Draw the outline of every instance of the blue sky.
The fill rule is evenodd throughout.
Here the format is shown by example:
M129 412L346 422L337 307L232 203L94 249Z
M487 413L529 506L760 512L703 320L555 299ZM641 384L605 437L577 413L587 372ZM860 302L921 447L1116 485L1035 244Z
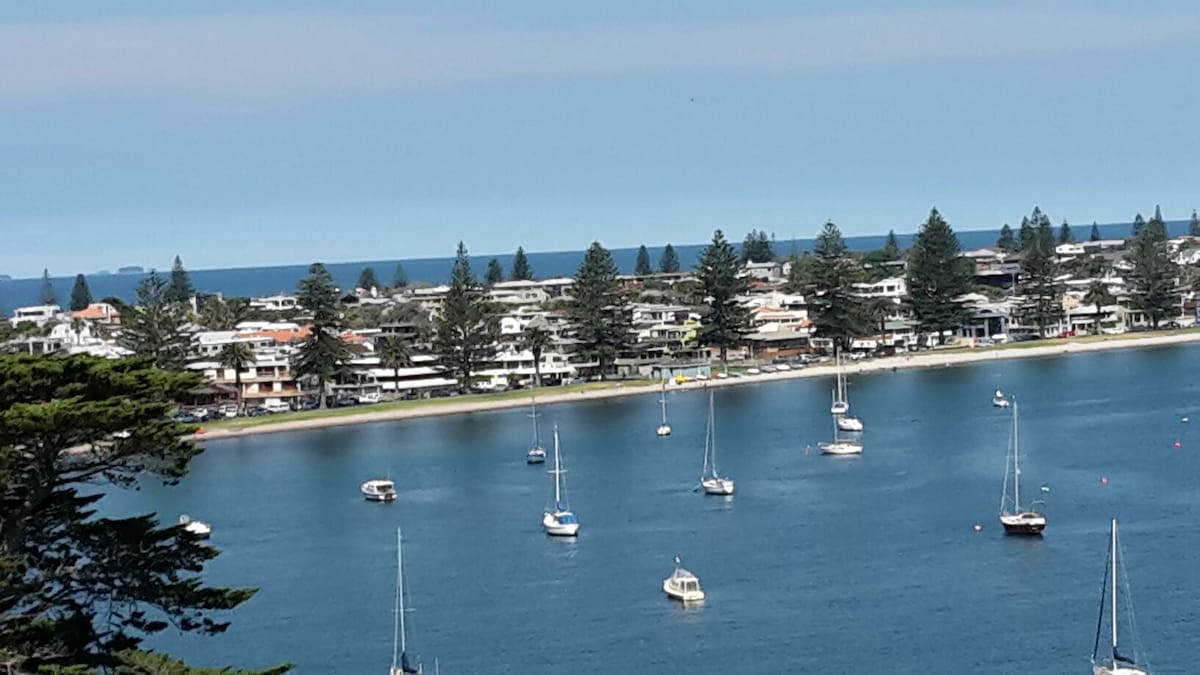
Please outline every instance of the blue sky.
M585 3L557 2L358 3L276 2L128 2L86 3L46 0L0 7L0 272L20 276L90 272L130 264L165 267L178 252L192 268L450 255L461 237L475 253L584 248L593 238L611 246L703 241L717 226L738 237L753 226L787 237L812 235L830 218L850 235L913 230L935 204L958 229L995 229L1039 205L1056 220L1118 222L1161 205L1167 219L1185 218L1197 207L1200 89L1196 83L1200 7L1191 2L909 2Z

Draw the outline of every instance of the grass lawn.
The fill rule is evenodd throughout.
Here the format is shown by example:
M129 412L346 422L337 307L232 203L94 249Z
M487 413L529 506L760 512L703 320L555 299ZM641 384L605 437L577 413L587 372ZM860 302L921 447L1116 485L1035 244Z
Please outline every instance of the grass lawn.
M1012 342L986 347L953 347L934 350L939 353L982 352L980 351L1019 349L1063 345L1071 343L1116 342L1152 337L1189 334L1200 332L1200 327L1189 327L1176 329L1153 331L1131 332L1112 335L1105 334L1080 336L1068 338L1050 338L1020 342Z

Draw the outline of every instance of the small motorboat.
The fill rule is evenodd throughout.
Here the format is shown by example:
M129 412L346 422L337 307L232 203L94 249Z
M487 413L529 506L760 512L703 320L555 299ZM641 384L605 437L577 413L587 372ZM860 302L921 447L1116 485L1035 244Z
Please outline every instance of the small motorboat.
M837 425L840 430L850 432L862 432L864 428L862 421L856 417L842 415L837 417Z
M386 479L375 479L364 482L361 486L360 490L366 500L371 501L386 502L395 501L397 498L397 493L393 481Z
M663 581L663 591L671 598L686 603L703 601L706 597L701 587L699 579L696 575L682 567L679 557L674 557L675 568L671 576Z
M993 406L1002 408L1006 408L1010 406L1010 403L1001 389L996 389L993 399Z
M192 519L187 515L181 515L177 523L189 534L200 539L208 539L211 535L212 529L210 525L201 521Z

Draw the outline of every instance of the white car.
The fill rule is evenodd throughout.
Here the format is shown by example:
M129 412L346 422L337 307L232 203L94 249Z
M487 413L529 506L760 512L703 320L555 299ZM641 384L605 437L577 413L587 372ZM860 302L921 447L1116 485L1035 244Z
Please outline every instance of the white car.
M776 365L777 370L782 371L791 371L791 366L785 363L781 363Z
M756 375L761 373L762 372L759 368L755 368L751 367L753 368L748 368L745 372L749 375Z
M372 404L382 402L382 395L378 392L361 393L358 397L358 402L361 404Z

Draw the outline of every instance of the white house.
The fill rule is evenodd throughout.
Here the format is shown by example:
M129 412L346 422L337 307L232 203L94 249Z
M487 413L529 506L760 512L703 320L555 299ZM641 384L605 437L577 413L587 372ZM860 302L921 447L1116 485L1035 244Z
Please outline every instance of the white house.
M12 318L8 321L15 327L22 323L32 323L40 327L44 326L48 322L56 319L63 315L61 308L57 305L44 305L21 307L14 310Z

